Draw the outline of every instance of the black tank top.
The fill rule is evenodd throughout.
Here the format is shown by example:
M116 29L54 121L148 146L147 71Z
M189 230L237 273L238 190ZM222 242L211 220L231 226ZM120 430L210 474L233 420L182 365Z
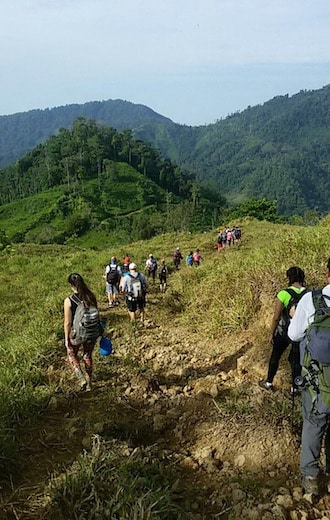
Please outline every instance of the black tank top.
M71 304L71 312L72 316L71 317L71 327L73 324L73 322L76 310L78 305L81 301L78 295L78 294L75 293L69 297Z

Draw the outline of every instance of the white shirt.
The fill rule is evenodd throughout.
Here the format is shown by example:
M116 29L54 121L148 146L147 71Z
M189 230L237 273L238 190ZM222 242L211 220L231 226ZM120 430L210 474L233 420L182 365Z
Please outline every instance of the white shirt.
M308 292L302 297L297 306L295 314L293 318L291 319L288 330L288 335L291 340L296 342L300 342L304 338L306 330L311 323L312 323L314 318L315 310L312 298L312 292ZM330 297L330 283L322 289L322 294ZM326 299L327 306L330 306L330 302Z

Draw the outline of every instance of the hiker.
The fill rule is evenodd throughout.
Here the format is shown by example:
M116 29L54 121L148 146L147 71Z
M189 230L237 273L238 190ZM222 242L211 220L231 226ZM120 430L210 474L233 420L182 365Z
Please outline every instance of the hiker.
M106 280L106 291L108 298L109 309L119 305L119 284L121 276L121 268L117 265L117 261L116 257L112 257L109 263L106 267L105 274L104 276Z
M196 249L196 250L193 255L193 263L195 266L199 266L201 261L203 259L200 253L199 249Z
M266 390L273 390L273 381L278 369L280 359L287 347L291 344L291 351L289 357L292 373L292 383L291 392L296 392L297 390L294 384L294 378L300 374L299 349L299 345L289 339L287 332L290 319L289 312L292 305L296 305L302 295L306 290L304 286L305 276L304 272L299 266L292 266L286 272L289 287L278 292L276 299L275 308L272 320L269 338L269 342L272 347L272 351L269 363L268 370L267 379L259 381L259 386Z
M167 283L168 269L165 262L165 259L161 259L161 264L158 270L158 274L160 287L160 291L164 293L166 291Z
M186 265L190 267L193 266L194 261L193 258L193 251L189 251L191 252L187 255L186 260Z
M230 246L234 244L234 236L232 231L229 227L227 230L226 238L226 242L228 246Z
M330 345L330 317L329 313L330 301L330 257L327 262L326 279L327 285L321 290L314 290L304 294L296 308L287 333L293 342L300 342L300 359L302 367L301 378L305 383L302 387L302 407L303 421L301 445L300 467L302 479L302 486L305 492L315 495L319 495L319 478L320 470L318 466L323 439L325 439L325 473L330 474L330 420L329 385ZM324 398L329 401L324 403ZM326 394L322 393L325 388ZM323 385L319 384L323 381Z
M235 226L234 225L233 231L234 241L239 242L241 238L241 229L239 227Z
M120 284L120 289L125 295L127 308L130 316L131 322L136 323L137 321L137 312L139 309L142 326L144 323L146 299L147 283L146 279L143 273L137 271L137 265L134 263L129 263L129 272L127 276L122 277Z
M153 281L155 281L155 277L157 270L157 262L155 258L154 258L152 254L149 254L149 258L147 259L145 267L148 277L148 278L152 277Z
M124 258L123 262L124 266L125 264L129 265L131 262L131 260L128 254L127 252Z
M64 299L64 326L65 346L67 351L68 359L79 381L81 390L90 391L93 367L92 356L93 351L97 338L86 341L81 344L76 344L75 333L73 327L74 319L78 305L82 302L87 306L94 306L97 310L97 301L95 295L86 285L81 275L77 273L69 274L68 281L74 294ZM81 345L83 352L83 360L85 368L85 374L83 374L78 357L78 352Z
M179 269L181 260L183 260L183 257L180 251L180 249L181 248L177 247L175 252L174 252L172 256L175 269Z
M221 230L219 230L217 237L217 249L219 253L222 250L223 246L223 239Z

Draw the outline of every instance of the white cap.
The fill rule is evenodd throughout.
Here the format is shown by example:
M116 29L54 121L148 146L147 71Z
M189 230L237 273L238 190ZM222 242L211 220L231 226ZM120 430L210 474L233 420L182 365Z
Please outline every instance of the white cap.
M130 263L129 266L129 270L135 270L137 269L137 265L134 263Z

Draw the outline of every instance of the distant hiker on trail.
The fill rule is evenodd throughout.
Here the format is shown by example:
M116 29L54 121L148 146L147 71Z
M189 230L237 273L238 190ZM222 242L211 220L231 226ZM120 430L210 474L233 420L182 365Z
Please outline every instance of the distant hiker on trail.
M199 249L195 249L197 250L193 253L193 263L195 266L199 266L201 261L202 259L203 261L202 255L200 253Z
M109 263L106 267L105 273L106 285L106 291L108 298L109 308L115 307L115 306L119 305L119 284L121 276L121 268L117 265L117 261L116 257L112 257Z
M136 323L137 319L137 311L140 310L141 323L144 323L146 299L147 283L146 279L143 273L137 271L137 266L134 262L129 265L129 272L127 276L122 277L120 284L120 290L125 294L127 307L131 320L131 322Z
M272 351L269 363L267 379L259 381L259 386L266 390L273 390L273 381L278 369L280 359L284 352L290 344L292 345L289 357L292 373L292 383L291 392L296 392L297 390L294 384L294 378L300 374L299 349L299 345L288 338L288 328L290 320L289 314L291 307L296 305L306 290L304 286L305 278L304 270L297 266L293 266L286 271L289 287L278 292L276 299L275 308L272 320L269 338L269 342L272 346Z
M304 294L296 308L290 315L294 314L288 329L289 338L294 342L300 342L300 359L302 367L299 384L302 389L302 401L303 423L301 442L300 468L302 479L302 486L305 492L314 495L319 495L320 491L319 484L319 477L320 473L319 464L323 438L325 442L325 464L324 473L330 475L330 361L330 257L327 263L326 279L327 285L322 289L317 289Z
M223 241L222 232L220 229L217 236L217 249L219 253L223 248Z
M181 260L183 260L183 257L180 251L180 249L181 248L177 247L175 252L174 252L172 256L175 269L179 269Z
M234 244L234 236L232 231L229 227L227 230L226 241L227 245L230 246Z
M69 362L73 368L80 384L80 390L91 391L91 381L93 368L92 355L97 338L101 335L100 330L100 324L96 298L93 292L86 285L81 275L77 273L69 274L68 281L74 294L64 299L64 327L65 345L67 352ZM80 314L81 310L85 312L87 308L89 329L81 330L80 323L76 324L75 317L82 321L84 316ZM83 374L78 357L78 353L80 346L82 346L85 369L85 374ZM83 317L79 318L78 313Z
M234 238L234 241L238 242L239 240L240 242L241 236L241 229L239 227L235 226L234 226L233 230L232 230Z
M193 266L194 261L193 258L193 251L189 251L191 252L187 255L186 260L186 265L190 267Z
M159 266L158 273L159 278L160 290L161 292L165 292L166 291L167 283L168 269L165 262L165 258L161 260L161 265Z
M157 270L157 262L155 258L154 258L152 254L149 254L149 258L147 259L145 267L148 277L148 278L152 277L153 281L155 281L155 277Z
M129 265L131 262L131 260L128 254L126 252L125 258L124 256L123 264L125 264Z

